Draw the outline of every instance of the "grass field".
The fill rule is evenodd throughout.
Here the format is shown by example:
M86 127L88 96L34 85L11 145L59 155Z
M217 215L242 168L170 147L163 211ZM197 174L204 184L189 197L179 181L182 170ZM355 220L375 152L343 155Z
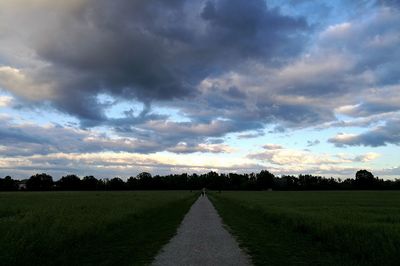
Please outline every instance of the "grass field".
M247 249L256 265L399 265L400 257L400 192L371 192L367 191L337 192L277 192L232 192L212 193L211 199L225 222L237 237L243 247Z
M166 243L175 232L177 227L185 214L196 198L195 193L182 192L39 192L34 193L0 193L0 265L142 265L150 262L162 245Z

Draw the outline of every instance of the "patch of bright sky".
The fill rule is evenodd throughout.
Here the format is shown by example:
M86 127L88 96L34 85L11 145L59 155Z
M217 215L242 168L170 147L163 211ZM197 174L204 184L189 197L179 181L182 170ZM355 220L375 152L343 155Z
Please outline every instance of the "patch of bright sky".
M193 172L201 172L213 170L217 171L221 171L221 169L243 164L250 164L253 162L251 160L244 157L241 157L234 154L227 154L223 156L220 154L211 153L203 154L194 153L184 154L177 154L166 151L155 153L162 161L170 163L172 165L188 165L188 167L193 166ZM230 172L234 172L233 170L229 170ZM247 171L242 169L245 173Z
M13 97L9 93L5 92L0 89L0 96L6 96L11 97L13 103L9 106L3 107L1 109L1 113L13 118L14 122L21 123L34 123L37 125L48 125L49 123L62 125L65 126L78 125L79 123L78 119L56 111L49 106L39 108L31 107L24 107L22 103L18 102L18 100Z
M139 101L133 100L115 100L112 96L105 94L97 95L97 99L100 104L108 105L108 108L106 108L106 114L108 118L123 118L127 115L124 113L133 109L133 115L137 116L145 109L145 105ZM152 114L153 113L162 115L166 115L170 121L179 122L190 122L190 119L186 117L177 109L168 107L164 107L157 104L154 104L151 109Z
M354 1L344 0L324 0L320 1L306 0L292 0L288 1L276 0L266 0L268 7L279 8L282 14L299 17L302 16L306 17L308 22L313 25L319 25L323 27L340 23L347 21L352 18L365 14L371 11L375 4L375 0L358 0Z
M157 107L155 106L152 108L154 113L165 115L168 115L170 121L179 122L189 122L191 121L190 118L186 117L180 110L174 108L166 107Z
M276 144L281 146L286 149L299 150L309 150L314 154L329 154L333 156L340 154L345 154L346 156L353 157L370 153L377 153L382 156L369 162L355 162L350 165L368 168L388 168L394 165L398 165L397 157L398 147L391 144L386 146L378 147L355 146L343 148L344 147L336 147L333 143L329 143L328 139L333 137L342 132L350 134L361 134L369 128L353 127L347 127L345 128L335 127L316 130L313 128L299 129L281 133L270 133L268 128L265 130L266 134L255 138L245 139L239 139L238 136L242 134L231 134L226 139L225 143L233 147L238 150L231 156L240 156L244 157L251 153L262 152L264 144ZM315 145L309 146L308 141L312 142L317 140L321 142Z
M106 116L109 118L113 118L115 119L122 118L126 117L125 112L132 110L134 111L133 115L139 115L142 110L144 109L144 105L141 103L137 101L131 100L133 101L125 101L117 100L111 96L106 94L99 94L101 95L97 95L97 102L102 105L106 106L105 111Z

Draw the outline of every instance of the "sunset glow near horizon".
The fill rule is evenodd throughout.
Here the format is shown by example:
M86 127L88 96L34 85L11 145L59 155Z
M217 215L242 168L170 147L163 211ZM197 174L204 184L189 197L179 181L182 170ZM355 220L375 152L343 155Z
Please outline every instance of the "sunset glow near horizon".
M358 169L368 169L381 178L400 178L399 146L400 142L400 1L356 1L200 0L149 0L77 0L65 1L41 0L1 0L0 8L0 177L26 178L35 173L47 172L57 179L66 174L91 175L101 178L119 176L125 178L145 171L153 174L221 172L258 172L264 168L275 174L310 174L338 177L353 177Z

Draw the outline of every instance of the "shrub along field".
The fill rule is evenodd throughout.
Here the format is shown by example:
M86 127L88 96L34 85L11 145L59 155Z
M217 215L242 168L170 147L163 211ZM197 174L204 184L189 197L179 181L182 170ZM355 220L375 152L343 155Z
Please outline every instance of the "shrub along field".
M400 257L400 192L345 191L337 192L269 192L232 192L212 193L211 199L225 222L244 248L248 250L256 265L399 265Z
M196 198L196 193L174 191L169 192L56 192L0 193L0 265L141 265L149 263L161 247L172 237L183 217Z

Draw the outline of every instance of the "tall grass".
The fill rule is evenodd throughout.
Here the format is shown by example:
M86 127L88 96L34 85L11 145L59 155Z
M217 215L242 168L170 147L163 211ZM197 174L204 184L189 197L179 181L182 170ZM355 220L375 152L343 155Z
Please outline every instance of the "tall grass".
M150 262L157 251L174 233L181 220L195 199L194 193L184 192L48 192L36 193L0 193L0 265L142 265Z
M311 260L325 265L330 263L326 260L328 256L332 265L336 264L351 265L357 264L368 265L397 265L400 260L400 192L363 192L353 191L351 192L231 192L213 195L213 200L225 221L234 231L242 242L250 251L261 266L266 259L262 256L281 256L281 260L277 259L274 264L280 264L284 261L290 261L294 264ZM261 251L264 245L266 251L271 242L275 242L280 248L277 253L266 255ZM263 243L259 243L260 234L268 235L275 230L275 234ZM246 225L242 218L234 214L232 210L238 213L246 213L248 220ZM300 239L302 244L297 246L291 245L291 239ZM326 258L318 258L314 256L323 256ZM293 260L287 257L294 256Z

